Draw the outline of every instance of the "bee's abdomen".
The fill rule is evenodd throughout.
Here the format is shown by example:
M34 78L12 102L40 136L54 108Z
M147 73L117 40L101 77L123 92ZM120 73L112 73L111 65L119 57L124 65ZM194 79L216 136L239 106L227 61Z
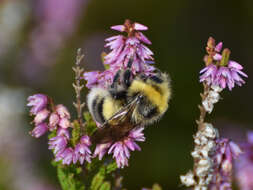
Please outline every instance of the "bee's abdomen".
M103 113L103 106L106 96L108 96L109 93L104 89L102 88L93 88L90 92L87 97L87 101L89 110L95 120L101 124L104 123L105 119Z
M103 115L103 110L104 98L102 98L98 99L97 100L95 99L93 103L95 104L93 104L93 108L94 114L93 112L96 121L97 121L102 124L103 123L105 122L105 119Z

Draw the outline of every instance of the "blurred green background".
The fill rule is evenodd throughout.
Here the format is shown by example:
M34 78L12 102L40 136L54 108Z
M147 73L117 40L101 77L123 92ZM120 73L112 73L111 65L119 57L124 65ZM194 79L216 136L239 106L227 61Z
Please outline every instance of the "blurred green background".
M221 128L222 135L239 141L243 137L245 130L253 129L252 124L253 68L252 60L253 46L253 1L249 0L233 1L209 1L197 0L193 1L181 0L177 1L137 0L122 1L116 0L36 0L1 0L0 5L0 170L0 190L51 190L60 189L57 179L55 169L50 163L53 157L52 153L47 149L47 138L33 139L27 132L33 128L28 123L32 120L28 115L28 110L25 106L27 96L36 93L45 93L54 98L55 102L64 104L71 110L73 118L75 113L72 104L74 93L72 86L73 74L71 68L74 63L77 48L82 47L86 56L83 65L86 71L103 69L100 59L101 52L109 50L103 48L105 38L119 33L110 30L110 26L120 24L127 18L148 26L149 30L143 33L153 42L149 48L153 51L157 67L171 75L173 87L173 97L171 101L169 110L159 123L145 130L146 142L141 144L142 151L133 153L130 160L130 166L123 170L124 178L124 185L130 190L136 190L142 187L150 187L155 182L159 183L165 189L183 189L179 181L179 175L187 172L192 166L190 152L193 148L192 136L196 130L195 120L199 113L197 106L200 101L199 93L203 89L198 81L199 71L204 65L203 60L206 42L209 36L224 42L224 46L232 50L231 59L237 61L244 66L244 70L249 76L244 86L234 88L232 93L227 90L222 93L223 100L215 106L215 111L210 118L217 127Z

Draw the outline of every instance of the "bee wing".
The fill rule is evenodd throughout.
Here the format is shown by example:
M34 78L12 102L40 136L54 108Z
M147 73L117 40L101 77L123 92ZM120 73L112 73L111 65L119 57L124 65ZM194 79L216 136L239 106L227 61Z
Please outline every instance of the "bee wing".
M119 111L111 117L111 118L104 122L104 124L97 130L95 132L91 137L91 139L92 143L101 144L111 142L121 138L133 128L137 125L132 123L131 124L130 119L132 114L135 108L138 103L140 97L138 95L134 98L125 106Z
M110 118L103 123L101 127L102 128L103 128L109 125L118 125L123 122L130 117L131 117L131 115L136 106L139 101L140 97L139 95L136 95L131 101L116 113Z

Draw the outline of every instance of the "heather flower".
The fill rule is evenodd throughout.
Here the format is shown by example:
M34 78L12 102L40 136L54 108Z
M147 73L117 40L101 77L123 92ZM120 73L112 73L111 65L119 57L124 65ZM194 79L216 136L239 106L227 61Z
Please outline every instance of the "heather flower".
M92 86L97 84L99 80L100 74L98 71L94 71L90 72L86 72L83 74L83 78L87 81L87 85L86 83L87 88L91 88Z
M75 154L74 158L73 163L76 163L79 159L80 164L83 164L85 159L87 162L91 162L91 152L89 148L89 147L91 144L89 136L83 136L82 138L81 136L80 143L76 145L74 152Z
M207 66L200 71L200 74L202 74L200 77L200 82L206 81L209 86L214 82L216 76L217 70L217 66L213 64L211 64Z
M141 150L141 149L135 142L135 141L139 141L141 142L145 141L145 138L143 132L144 128L137 128L132 130L131 130L128 135L121 140L113 143L109 143L105 144L97 145L94 155L94 157L98 155L99 155L99 159L101 160L105 153L108 151L108 154L113 154L113 158L115 158L118 168L124 168L124 166L128 166L128 160L130 157L130 151Z
M31 106L32 107L30 111L31 114L36 115L37 113L45 108L46 108L46 107L48 103L48 99L46 95L40 94L36 94L32 96L29 96L27 100L28 100L28 102L27 106Z
M194 149L191 154L193 158L195 163L194 166L194 173L190 170L186 175L182 175L181 174L180 179L183 184L188 187L193 186L195 190L200 189L206 189L208 185L212 179L213 174L212 173L213 162L211 158L210 157L211 152L213 151L216 145L215 141L218 136L218 133L216 129L209 123L203 123L202 128L202 129L198 131L194 137L195 148Z
M68 130L60 128L57 131L57 136L50 138L48 143L49 145L49 149L53 150L54 152L54 154L56 154L63 151L66 147L68 142L69 137L70 138Z
M61 118L65 118L70 119L70 114L67 109L66 107L61 104L60 104L55 107L57 108L55 108L57 113L60 117Z
M62 160L62 164L70 165L73 161L75 154L74 155L74 150L71 148L70 147L66 148L66 149L62 151L57 153L56 156L55 161L59 161Z
M213 177L212 181L210 185L210 189L216 189L214 190L221 189L219 190L228 189L226 190L232 189L231 184L232 186L232 179L233 159L239 158L238 157L242 152L242 151L238 145L231 141L223 138L224 139L218 139L216 140L217 146L216 145L215 155L213 156L214 164L214 168Z
M70 135L68 130L64 128L59 128L57 131L57 136L64 136L68 139L70 139Z
M214 107L214 104L218 102L220 99L220 94L219 94L223 89L218 86L211 86L210 91L209 89L208 93L202 101L203 108L209 113L211 113Z
M56 129L58 122L59 124L60 118L57 113L54 112L50 114L49 121L49 130L51 131L55 129Z
M103 87L106 87L107 85L112 83L114 75L114 74L118 71L109 69L110 70L108 70L101 72L96 71L88 72L84 73L83 77L87 82L86 87L89 88L93 87L94 86L99 85Z
M63 128L67 128L70 127L70 121L66 118L62 118L59 123L59 126Z
M61 152L65 149L67 145L67 138L64 136L55 136L57 137L50 138L48 143L49 145L49 149L54 151L54 154L58 154L56 153Z
M252 131L248 133L248 135L247 142L242 143L241 145L243 152L236 161L235 164L235 176L240 189L243 190L249 190L253 189L253 158L253 133Z
M241 78L241 76L245 77L249 77L243 72L242 71L243 67L238 63L229 59L230 54L230 50L228 49L224 49L221 55L220 52L222 48L222 42L218 43L217 47L216 45L215 47L215 42L213 38L209 38L208 42L207 51L208 55L205 56L204 60L206 64L206 67L201 70L200 73L201 74L200 78L200 82L204 82L205 81L209 86L213 85L217 85L224 89L227 87L231 90L235 87L235 83L239 86L240 86L246 82Z
M132 67L134 72L145 72L147 68L145 64L145 60L153 60L153 56L152 58L153 52L146 46L142 43L151 44L151 43L147 38L140 30L145 30L149 29L145 26L138 23L131 23L131 21L127 20L126 20L124 24L124 25L113 26L110 28L116 30L123 32L127 32L128 36L126 37L122 35L114 36L106 39L107 43L104 47L109 47L112 51L107 55L105 57L105 64L108 64L112 66L112 67L117 66L122 66L126 67L130 57L134 58ZM118 30L119 28L122 30Z
M34 119L34 122L36 125L39 124L45 120L48 116L50 112L46 109L44 109L39 112L37 114Z
M25 64L21 68L26 76L30 81L37 82L42 79L45 74L45 67L49 67L51 64L56 62L57 54L65 45L66 40L67 40L72 36L76 29L80 19L85 10L85 6L88 0L77 0L73 1L65 0L37 0L39 1L34 1L32 10L34 14L33 18L35 22L35 24L31 32L29 32L28 46L25 50L24 54L25 60L24 59ZM33 80L36 78L36 81Z
M100 86L105 87L112 82L113 77L118 70L122 68L126 68L130 59L134 59L131 68L132 72L134 75L139 72L142 72L146 74L151 74L154 69L150 64L153 59L153 53L145 44L151 44L147 37L140 31L149 29L147 27L141 24L137 23L132 23L127 19L124 24L125 25L120 25L112 26L111 29L127 33L127 36L122 35L118 35L110 37L105 40L108 43L104 46L110 48L111 52L107 54L104 58L104 64L110 65L109 69L103 72L94 71L92 72L88 72L84 73L83 77L87 82L86 87L90 88L95 85L99 85Z
M36 125L34 129L30 132L31 136L32 136L36 138L38 138L43 135L48 131L48 127L46 123L43 123Z
M70 114L66 107L61 104L60 104L55 107L55 112L51 113L49 119L49 127L51 131L57 128L57 126L61 127L62 128L67 128L71 126L70 120Z
M93 157L94 157L98 156L99 160L102 160L103 157L107 152L112 143L106 143L104 144L97 144L95 149Z

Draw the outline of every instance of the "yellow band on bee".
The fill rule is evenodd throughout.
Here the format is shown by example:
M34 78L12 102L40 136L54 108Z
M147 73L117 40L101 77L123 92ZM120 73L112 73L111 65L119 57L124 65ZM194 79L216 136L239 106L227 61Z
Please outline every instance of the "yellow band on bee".
M168 105L167 101L170 94L170 92L165 93L165 95L163 91L163 95L158 91L150 84L144 82L140 80L134 80L130 87L130 91L133 92L137 92L141 91L144 95L148 97L148 98L151 102L152 103L158 107L160 112L164 112L167 109ZM161 90L163 90L162 86L161 85Z

